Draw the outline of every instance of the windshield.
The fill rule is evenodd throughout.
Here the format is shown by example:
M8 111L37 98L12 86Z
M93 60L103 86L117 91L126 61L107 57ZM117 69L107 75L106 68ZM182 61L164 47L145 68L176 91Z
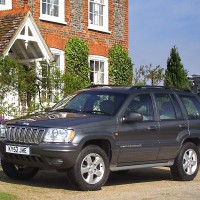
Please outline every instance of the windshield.
M97 91L86 91L71 96L62 100L59 104L58 102L59 106L54 106L53 110L61 111L76 112L80 112L96 114L115 115L123 103L127 95L125 94L111 92Z

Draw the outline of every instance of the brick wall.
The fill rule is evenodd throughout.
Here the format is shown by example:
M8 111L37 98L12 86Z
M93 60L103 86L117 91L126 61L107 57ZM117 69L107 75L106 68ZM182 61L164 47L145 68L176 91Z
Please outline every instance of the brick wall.
M109 29L110 33L105 33L92 30L88 30L88 0L65 0L65 20L67 23L66 25L39 20L40 14L40 0L13 0L13 8L18 7L24 6L24 1L28 3L29 5L35 20L43 36L46 41L48 46L59 49L64 50L66 44L69 38L76 37L80 38L87 42L90 49L90 54L99 55L107 57L109 48L110 48L115 44L121 44L128 51L128 0L109 0Z

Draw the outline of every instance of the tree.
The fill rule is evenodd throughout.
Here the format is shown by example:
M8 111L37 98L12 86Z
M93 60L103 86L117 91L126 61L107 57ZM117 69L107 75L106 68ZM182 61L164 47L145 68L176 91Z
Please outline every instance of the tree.
M20 112L20 114L37 110L41 110L45 107L43 103L48 104L48 99L49 95L53 95L58 96L55 91L62 90L62 82L60 70L56 67L54 62L49 62L45 61L40 63L40 69L36 68L38 67L36 63L29 63L28 65L24 65L20 64L17 60L12 60L8 56L4 57L0 57L0 115L10 115L14 113ZM6 101L5 98L8 93L14 95L18 94L19 106L17 107ZM45 92L45 99L41 94ZM40 103L36 102L36 97L38 98Z
M90 83L89 76L90 69L88 64L89 50L88 45L83 41L77 38L71 38L67 43L65 48L66 58L66 73L63 80L65 81L64 91L66 95L75 91L78 89L84 88L86 86ZM69 83L72 81L74 83Z
M170 56L167 61L167 68L165 72L165 76L164 85L167 86L173 87L178 89L183 88L189 88L189 82L187 78L187 73L185 69L184 68L183 64L181 63L181 59L180 57L177 49L175 45L171 50L170 55Z
M110 82L111 84L122 85L130 85L132 84L133 74L133 65L131 59L128 55L128 54L123 48L121 45L114 45L109 51L109 74Z
M18 77L16 73L17 69L21 67L19 63L15 60L11 60L8 56L4 57L0 57L0 97L1 101L6 95L7 94L11 92L16 88L16 84L17 78Z
M164 79L164 68L161 68L160 65L159 65L154 68L153 69L152 64L144 66L142 66L139 67L139 69L136 69L135 72L134 81L134 85L147 85L149 81L152 86L156 86L160 84Z

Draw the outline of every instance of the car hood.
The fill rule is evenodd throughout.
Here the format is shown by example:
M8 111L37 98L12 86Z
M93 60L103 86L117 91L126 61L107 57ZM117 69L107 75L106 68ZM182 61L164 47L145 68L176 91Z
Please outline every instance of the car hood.
M36 127L62 127L66 127L78 125L85 124L93 122L103 121L111 117L109 116L104 115L86 114L79 113L63 112L58 112L54 111L56 112L48 112L32 115L27 116L11 120L6 122L6 124L11 125L27 126Z

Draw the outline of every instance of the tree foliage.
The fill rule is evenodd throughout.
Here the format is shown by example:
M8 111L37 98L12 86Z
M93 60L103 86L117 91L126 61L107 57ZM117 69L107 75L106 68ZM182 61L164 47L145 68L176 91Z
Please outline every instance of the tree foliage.
M72 38L68 40L68 41L65 48L66 56L66 74L64 75L64 79L65 83L64 90L65 94L68 94L84 87L90 83L89 76L90 69L88 64L89 50L88 45L84 41L77 38ZM72 81L71 83L69 82Z
M189 83L187 77L187 73L185 69L184 68L183 64L181 63L181 59L179 55L179 53L176 47L175 46L171 49L170 56L167 61L167 68L165 72L165 76L164 85L180 89L181 88L189 88Z
M53 90L61 89L62 84L60 71L55 67L55 63L47 62L46 61L41 63L40 69L37 69L36 62L28 65L24 65L20 64L17 60L10 59L9 57L0 57L0 115L5 114L9 114L13 112L17 112L17 111L21 113L26 112L30 112L34 111L38 109L42 109L43 105L42 102L48 102L47 95L53 94ZM9 102L6 101L6 96L9 94L14 95L18 95L19 102L18 107L13 105ZM42 92L46 92L46 99L43 98ZM39 99L39 104L36 100L37 95Z
M17 85L16 80L17 82L17 76L16 72L20 65L19 63L15 61L10 59L10 58L6 56L5 58L1 57L0 58L0 96L1 100L4 99L4 98L8 93L13 91L13 89L15 89Z
M122 85L130 85L132 84L133 74L133 65L131 59L128 55L128 54L123 48L121 45L116 45L112 47L109 52L109 80L111 84Z
M135 85L146 85L151 84L149 85L155 86L159 85L164 79L164 68L161 68L160 65L159 65L154 68L153 67L151 63L150 65L143 66L145 65L139 67L139 69L135 69L134 84Z

